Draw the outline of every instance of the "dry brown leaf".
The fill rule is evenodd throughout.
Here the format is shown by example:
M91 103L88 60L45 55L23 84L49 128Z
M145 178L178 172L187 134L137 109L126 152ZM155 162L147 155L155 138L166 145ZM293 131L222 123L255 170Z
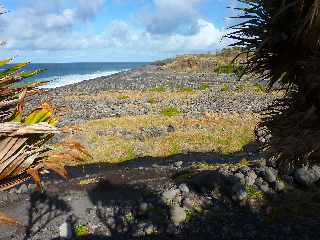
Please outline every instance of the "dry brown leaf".
M41 184L41 180L39 172L39 170L34 168L31 168L27 170L27 172L31 177L36 184L39 191L43 192L43 189Z
M52 171L56 173L66 179L69 179L69 176L63 164L52 161L51 161L48 160L43 162L43 166L44 168Z
M5 224L21 225L22 225L21 222L18 221L10 217L9 217L5 214L1 212L0 213L0 223Z
M68 147L68 148L76 150L89 157L92 158L92 157L88 151L79 143L75 141L70 140L68 141L67 141L61 144L64 147Z

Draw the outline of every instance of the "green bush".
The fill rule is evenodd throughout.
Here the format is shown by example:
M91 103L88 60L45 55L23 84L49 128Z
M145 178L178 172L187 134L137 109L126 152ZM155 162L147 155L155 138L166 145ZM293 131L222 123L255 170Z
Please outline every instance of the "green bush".
M130 97L126 95L124 95L117 98L120 100L126 100L130 99Z
M217 66L214 70L215 73L220 74L232 74L233 72L233 65L231 64L221 64Z
M222 88L221 89L222 92L229 92L230 90L230 86L227 84L223 84Z
M209 84L201 84L203 85L199 86L198 90L203 91L205 91L209 89L210 88Z
M155 87L150 89L150 91L155 92L163 92L167 91L167 88L164 86L157 86Z
M181 88L181 91L184 92L189 93L193 92L193 88L191 87L185 87Z
M263 200L265 196L264 197L264 193L256 189L256 187L252 186L246 186L246 190L248 198L250 199Z
M74 233L76 237L81 237L85 236L89 234L89 230L88 229L85 225L79 224L75 226Z
M157 99L155 97L152 97L148 98L147 102L150 104L156 104L157 103Z
M164 116L172 117L173 116L180 114L180 110L178 108L174 107L167 107L163 109L162 108L161 114Z

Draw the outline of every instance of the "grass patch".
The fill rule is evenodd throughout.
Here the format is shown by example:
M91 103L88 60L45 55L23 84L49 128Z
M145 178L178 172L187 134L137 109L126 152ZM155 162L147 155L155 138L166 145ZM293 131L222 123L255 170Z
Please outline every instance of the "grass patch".
M202 91L206 91L210 89L210 88L209 84L203 84L199 86L198 90Z
M167 87L163 86L158 86L153 88L152 88L148 91L155 92L159 92L157 93L162 92L166 92L167 91Z
M250 164L249 160L248 160L244 158L240 160L239 163L240 165L245 166L249 166Z
M193 88L191 87L184 87L179 90L183 92L189 93L193 92Z
M156 98L155 97L152 97L148 98L147 102L150 104L156 104L158 102Z
M231 64L221 64L217 66L214 70L215 73L220 74L232 74L233 72L233 65Z
M230 86L227 84L223 84L221 88L221 91L224 92L229 92L230 90Z
M172 144L169 148L170 153L168 154L172 155L176 155L182 153L180 146L177 144Z
M103 120L90 121L82 126L83 132L81 138L82 145L86 146L93 158L90 162L100 162L117 163L131 160L139 156L166 157L185 152L215 152L226 155L241 151L243 147L244 142L250 142L254 140L254 130L261 116L255 114L217 114L208 114L205 119L195 119L181 115L169 116L158 115L138 116L128 116L117 118L110 118ZM139 135L142 128L150 128L154 127L166 129L170 125L175 126L175 131L156 137L149 137L142 140L137 137L127 137L120 132L130 132L131 136ZM107 133L103 135L97 134L98 130ZM119 132L114 131L115 127ZM197 128L200 124L201 128Z
M245 71L246 70L244 65L240 64L235 64L237 65L231 64L219 64L214 70L215 73L220 74L235 74L239 79L244 75Z
M172 117L180 114L180 110L178 108L174 107L167 107L163 109L162 108L161 114L164 116L168 117Z
M126 95L122 95L124 96L120 96L119 95L118 100L126 100L130 99L130 97Z
M247 195L249 199L262 200L265 198L264 193L258 190L257 189L256 187L252 186L246 186L246 189Z
M79 185L83 185L81 186L85 185L94 184L99 182L99 178L91 178L87 179L84 179L80 180Z
M89 231L87 227L85 225L79 224L77 225L76 225L74 229L74 233L76 237L81 237L89 235Z

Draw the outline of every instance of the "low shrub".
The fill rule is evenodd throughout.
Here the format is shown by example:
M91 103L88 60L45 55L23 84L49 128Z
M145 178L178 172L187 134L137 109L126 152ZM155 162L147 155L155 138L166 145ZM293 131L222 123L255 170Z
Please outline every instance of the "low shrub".
M168 89L164 86L157 86L152 88L151 87L150 91L155 92L164 92Z
M211 87L207 84L201 84L203 85L199 86L198 90L203 91L205 91L209 89Z
M174 107L168 107L164 108L161 112L161 113L164 117L165 116L171 117L180 114L180 110L178 108Z

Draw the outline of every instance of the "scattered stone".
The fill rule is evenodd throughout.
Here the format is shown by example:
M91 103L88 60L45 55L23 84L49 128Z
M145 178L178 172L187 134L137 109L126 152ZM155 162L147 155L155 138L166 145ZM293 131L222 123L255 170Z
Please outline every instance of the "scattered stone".
M238 172L234 175L237 179L238 177L238 179L241 184L245 184L245 178L244 174L240 173L242 172Z
M190 191L187 185L183 183L184 184L180 184L179 189L182 193L187 194L190 192Z
M171 133L175 131L175 127L171 125L168 125L167 130L167 132Z
M64 222L64 223L59 226L59 234L60 238L65 239L71 239L73 236L73 229L71 223L67 221Z
M283 181L276 181L275 184L275 191L278 192L283 191L285 187L285 185Z
M269 168L266 168L264 173L264 177L267 182L272 183L276 182L276 176L274 172Z
M171 202L175 199L179 192L179 190L177 189L172 189L168 190L164 192L163 192L161 197L162 201L166 203Z
M183 163L182 161L178 161L174 163L175 167L180 168L182 167Z
M144 202L142 202L139 207L139 209L141 213L145 213L148 209L148 203Z
M245 177L245 184L249 186L251 186L255 183L257 176L254 171L249 171Z
M259 186L262 192L266 193L270 193L270 189L268 185L268 184L265 183L265 184Z
M243 185L239 183L234 185L233 184L232 191L232 199L235 201L241 201L245 199L246 199L247 195L246 191Z
M257 177L255 181L255 186L256 184L259 188L259 186L263 185L264 181L261 177Z
M185 209L180 207L176 205L175 205L170 209L171 219L172 221L175 226L178 226L184 222L185 222L187 216L186 215Z
M157 231L156 227L152 224L148 224L145 228L144 232L145 232L146 235L151 235L155 233L156 231L157 233Z
M306 168L299 168L301 169L297 169L294 174L294 177L297 182L298 183L303 186L309 186L318 181L320 177L318 174L318 168L304 169Z
M194 201L192 199L188 198L184 199L183 203L183 207L187 209L192 209L194 206Z

